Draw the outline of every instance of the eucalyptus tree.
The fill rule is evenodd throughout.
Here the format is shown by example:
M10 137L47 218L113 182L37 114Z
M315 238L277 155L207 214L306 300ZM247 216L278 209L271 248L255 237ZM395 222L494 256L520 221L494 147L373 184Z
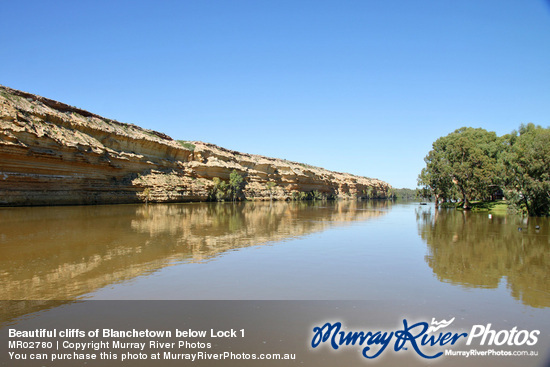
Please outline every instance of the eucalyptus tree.
M521 124L519 132L514 131L506 137L505 149L501 157L501 162L504 168L502 175L507 197L516 206L524 206L530 216L544 216L550 214L550 128L543 128L530 123L526 125Z
M486 198L498 180L497 167L497 159L500 147L498 138L495 132L489 132L480 128L463 127L433 142L433 148L425 158L426 166L422 171L419 177L419 183L430 188L436 197L436 203L440 200L447 201L458 193L462 200L464 209L469 209L471 200L477 198Z
M230 175L229 181L229 185L231 192L233 200L234 201L236 201L237 197L241 195L243 187L243 177L235 170L233 170Z

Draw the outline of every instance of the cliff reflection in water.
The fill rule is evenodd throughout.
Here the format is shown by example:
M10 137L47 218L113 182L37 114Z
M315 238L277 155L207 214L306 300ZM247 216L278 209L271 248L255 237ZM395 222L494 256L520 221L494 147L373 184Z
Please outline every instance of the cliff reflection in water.
M487 213L474 213L451 210L432 210L417 210L417 220L421 237L428 244L428 254L425 259L439 280L468 287L485 288L497 288L500 281L505 279L512 296L526 305L534 307L550 307L550 251L549 220L545 218L523 218L519 216L494 216L490 219Z
M386 202L372 203L342 201L318 204L274 202L270 203L221 203L141 205L63 207L13 208L0 210L0 300L72 300L105 286L150 273L173 263L207 261L229 250L268 243L305 235L348 222L365 220L385 214Z

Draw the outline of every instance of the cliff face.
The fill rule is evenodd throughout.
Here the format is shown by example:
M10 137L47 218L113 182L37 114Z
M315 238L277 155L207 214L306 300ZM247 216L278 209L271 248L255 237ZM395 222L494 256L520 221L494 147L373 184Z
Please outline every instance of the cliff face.
M180 143L162 133L107 119L86 111L42 97L0 86L0 206L121 203L152 202L204 201L212 196L215 176L226 181L234 169L245 178L244 196L249 199L271 199L286 200L298 196L300 192L316 191L323 195L341 198L374 197L385 198L390 185L380 180L331 171L294 162L232 151L210 144L199 142Z

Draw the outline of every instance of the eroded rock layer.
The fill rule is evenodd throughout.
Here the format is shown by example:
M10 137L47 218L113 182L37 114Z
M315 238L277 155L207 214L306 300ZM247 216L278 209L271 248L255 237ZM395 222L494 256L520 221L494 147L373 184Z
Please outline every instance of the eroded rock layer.
M338 198L385 197L391 186L380 180L331 171L299 163L232 151L210 144L199 142L179 142L161 133L108 119L63 103L20 91L0 86L0 206L89 204L150 202L206 201L212 198L215 177L227 181L233 169L244 177L243 196L249 199L269 199L286 200L298 197L300 193L311 193Z

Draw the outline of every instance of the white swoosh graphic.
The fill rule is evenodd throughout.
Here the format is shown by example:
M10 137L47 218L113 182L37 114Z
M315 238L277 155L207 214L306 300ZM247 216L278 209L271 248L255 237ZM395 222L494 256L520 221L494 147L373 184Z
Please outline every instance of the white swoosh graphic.
M436 321L435 318L432 318L432 323L431 321L432 326L429 327L427 331L428 333L430 332L434 332L442 328L444 328L450 325L455 319L454 316L451 320L447 321L446 320L442 320L439 322Z

